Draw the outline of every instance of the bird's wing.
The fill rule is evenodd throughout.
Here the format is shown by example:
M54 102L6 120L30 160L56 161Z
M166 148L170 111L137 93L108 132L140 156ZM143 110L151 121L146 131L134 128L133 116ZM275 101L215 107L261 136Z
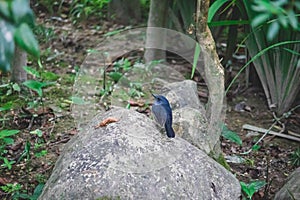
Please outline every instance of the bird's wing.
M165 109L160 105L153 105L152 107L152 111L157 122L162 126L164 126L165 123L167 118L167 114Z

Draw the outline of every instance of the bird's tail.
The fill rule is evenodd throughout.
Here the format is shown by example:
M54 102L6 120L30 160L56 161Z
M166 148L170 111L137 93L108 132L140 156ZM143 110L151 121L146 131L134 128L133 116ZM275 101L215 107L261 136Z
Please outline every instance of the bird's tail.
M175 133L171 125L172 124L165 123L165 129L168 137L170 138L174 138L175 137Z

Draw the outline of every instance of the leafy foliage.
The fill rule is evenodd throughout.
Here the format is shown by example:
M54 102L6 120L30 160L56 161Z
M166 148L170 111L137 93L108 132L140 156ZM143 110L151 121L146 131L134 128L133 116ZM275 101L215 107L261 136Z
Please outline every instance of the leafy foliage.
M266 185L266 182L264 181L255 181L248 184L241 181L240 184L243 192L247 195L247 199L252 199L253 194L258 191L259 191L259 189Z
M0 187L3 191L7 193L12 194L20 190L22 186L19 184L18 183L14 184L9 183L3 186L0 186Z
M10 65L14 52L15 47L15 43L21 47L22 49L36 57L39 57L39 49L38 44L30 27L34 25L34 16L32 11L29 6L29 0L15 0L13 1L0 1L0 23L1 27L0 34L0 54L5 56L0 56L0 70L5 71L10 70Z
M26 81L23 83L25 86L38 93L38 94L41 98L43 96L43 92L42 89L47 86L55 84L52 82L42 82L34 80L29 80L27 81Z
M300 31L300 28L296 13L299 13L300 9L300 3L295 1L281 0L270 1L262 0L255 0L252 8L257 14L253 19L251 24L254 28L265 23L269 23L267 34L267 40L272 41L279 32L281 26L286 29L290 28Z
M220 37L227 39L226 46L226 51L222 60L221 61L222 65L224 66L226 70L230 70L230 66L232 65L233 56L236 50L238 43L243 38L239 38L239 35L244 37L244 32L239 32L239 28L243 25L248 25L249 23L242 1L238 1L234 0L231 1L227 0L214 0L212 4L209 9L208 16L208 24L211 30L213 35L216 39ZM226 86L229 84L226 80Z
M296 166L296 167L300 166L300 148L297 149L291 154L290 159L292 163L292 165Z
M234 132L230 130L229 130L225 124L223 124L222 131L221 135L225 138L229 140L238 144L238 145L242 145L242 141L238 135L236 135L238 134Z
M4 157L7 152L6 148L8 144L9 145L10 145L14 143L14 139L10 136L17 135L15 134L19 133L19 130L5 130L7 129L0 131L0 158L3 162L2 167L8 167L6 168L11 169L14 162L9 160L5 157Z
M45 43L49 42L54 38L56 37L55 34L54 30L55 29L46 27L42 24L39 24L34 27L33 31L39 41L40 42Z
M86 19L90 16L94 15L95 16L99 16L103 15L102 9L103 10L106 6L107 8L108 4L111 0L76 0L72 2L70 14L75 21L79 19Z
M31 54L36 57L39 57L40 55L38 43L34 36L33 32L32 31L28 25L24 23L23 22L20 26L15 29L14 38L15 42L23 49L27 52Z
M300 49L300 36L299 32L292 29L282 29L278 30L278 35L271 40L266 37L270 24L264 24L257 28L250 28L251 32L246 41L250 56L252 57L254 65L262 84L268 103L270 109L276 111L278 115L281 115L290 108L294 100L299 89L300 83L299 75L300 73L299 63L298 61L300 57L298 53ZM259 13L257 11L253 10L251 4L244 3L249 17L253 21Z
M183 32L191 31L195 25L194 18L194 14L196 11L196 2L197 1L193 0L188 3L185 2L187 1L178 0L174 0L171 6L172 14L170 18L170 22L171 26L174 26L178 31Z
M210 24L218 9L222 8L222 14L231 6L236 5L235 7L239 8L242 18L250 21L252 26L246 26L247 30L251 33L244 39L250 55L253 58L237 73L239 74L251 63L253 62L262 84L269 107L273 111L280 115L289 110L295 98L300 86L299 73L299 44L300 38L299 29L299 23L295 11L299 10L300 6L298 2L284 0L270 1L263 0L249 1L244 0L242 5L239 1L215 0L209 11L208 19ZM228 36L226 54L222 62L226 66L229 58L236 46L234 26L230 26ZM218 25L226 25L234 22L231 19L230 22L217 21ZM248 24L240 20L237 24ZM232 13L234 13L236 8L232 8ZM231 85L231 83L227 88L227 92ZM232 82L236 80L237 75Z
M36 92L41 98L43 95L43 88L55 84L55 82L46 82L34 80L28 80L24 82L23 81L23 85ZM57 75L51 72L44 71L40 72L33 68L28 66L23 66L24 70L29 74L41 80L43 78L46 80L55 80L59 77Z
M13 198L14 199L22 199L37 200L40 195L41 195L44 185L44 184L41 183L37 185L34 190L33 194L31 195L25 193L21 193L20 190L20 189L15 191L18 191L14 193Z

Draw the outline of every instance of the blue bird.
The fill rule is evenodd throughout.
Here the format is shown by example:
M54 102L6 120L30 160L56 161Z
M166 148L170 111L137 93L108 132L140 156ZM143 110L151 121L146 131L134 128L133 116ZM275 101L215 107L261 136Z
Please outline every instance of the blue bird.
M152 106L152 111L154 115L157 122L162 126L164 126L168 137L173 138L176 136L172 127L172 111L170 105L168 101L164 96L160 95L156 95L152 94L152 95L155 99L155 100Z

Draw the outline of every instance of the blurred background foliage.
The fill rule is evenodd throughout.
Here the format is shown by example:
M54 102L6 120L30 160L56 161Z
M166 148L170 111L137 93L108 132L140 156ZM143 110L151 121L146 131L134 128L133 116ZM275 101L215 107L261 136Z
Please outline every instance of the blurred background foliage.
M39 57L39 50L38 43L32 31L32 27L34 26L34 15L29 5L29 1L25 0L17 0L13 1L0 1L0 24L1 28L0 33L0 71L6 71L10 70L11 64L13 57L15 49L15 44L22 48L24 50L36 57Z
M251 23L251 26L246 27L247 32L251 32L247 35L246 46L249 52L249 55L253 58L261 52L264 51L261 55L256 58L253 63L262 85L267 99L268 105L271 110L276 111L277 115L281 115L290 110L293 103L298 93L300 84L300 33L299 35L300 28L298 20L299 16L299 2L283 0L279 0L275 1L255 1L251 4L244 3L248 17ZM249 2L245 0L244 2Z
M214 37L216 41L226 40L226 51L222 58L222 63L226 71L231 63L234 53L238 51L238 47L245 44L251 58L254 58L253 63L265 93L269 107L280 115L289 110L294 102L296 95L299 90L299 29L299 17L300 1L276 0L271 1L269 0L213 0L209 11L208 22ZM126 25L139 24L145 24L150 2L149 0L86 0L64 1L47 0L45 1L31 1L31 6L38 6L45 9L54 16L58 16L62 14L66 15L72 19L74 23L93 18L99 19L104 18L118 22ZM36 57L39 57L39 48L32 29L34 26L34 16L27 0L18 0L14 1L0 1L0 19L1 29L0 33L1 49L0 68L3 71L10 70L10 65L14 52L15 44ZM189 2L182 0L173 0L169 2L168 19L168 27L178 31L186 33L195 38L195 31L197 28L194 22L196 4L196 0L190 0ZM257 56L263 49L269 49L258 56ZM232 79L229 78L226 85L228 86ZM37 27L35 33L39 32L39 27ZM62 6L67 3L69 6Z

